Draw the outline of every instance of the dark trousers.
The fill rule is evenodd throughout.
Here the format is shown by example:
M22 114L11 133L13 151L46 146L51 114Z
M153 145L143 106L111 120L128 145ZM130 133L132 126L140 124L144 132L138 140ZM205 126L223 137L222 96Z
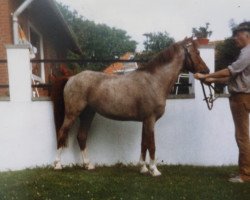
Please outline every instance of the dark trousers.
M250 177L250 145L249 124L250 102L250 94L234 94L229 98L230 102L230 105L233 118L235 127L235 134L236 140L239 150L239 170L241 175Z

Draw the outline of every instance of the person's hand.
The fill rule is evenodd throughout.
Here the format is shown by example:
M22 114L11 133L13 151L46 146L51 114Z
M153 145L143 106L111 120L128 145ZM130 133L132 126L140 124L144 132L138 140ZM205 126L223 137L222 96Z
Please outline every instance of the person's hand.
M207 76L205 74L197 73L195 75L194 73L194 78L198 80L203 80L207 78Z
M203 79L202 82L207 85L209 86L210 85L214 82L214 78L205 78L207 79Z
M207 78L203 81L206 83L210 83L210 84L214 82L216 80L213 78Z

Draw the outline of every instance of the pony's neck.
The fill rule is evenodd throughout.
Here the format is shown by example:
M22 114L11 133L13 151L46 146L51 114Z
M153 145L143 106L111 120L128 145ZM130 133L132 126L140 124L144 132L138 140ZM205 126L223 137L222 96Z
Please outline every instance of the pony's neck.
M166 95L167 96L170 92L176 81L182 69L183 64L185 56L183 51L181 51L177 54L176 54L171 62L167 64L162 67L158 68L155 73L156 73L157 77L159 77L159 83L161 87Z

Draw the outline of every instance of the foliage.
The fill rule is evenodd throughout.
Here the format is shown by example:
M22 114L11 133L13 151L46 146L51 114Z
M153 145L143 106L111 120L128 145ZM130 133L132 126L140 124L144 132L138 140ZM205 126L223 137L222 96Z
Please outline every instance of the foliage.
M233 38L228 38L223 41L218 43L216 46L215 65L215 70L217 71L226 68L237 59L240 53L240 48L238 47L237 46ZM223 88L225 87L225 84L216 84L216 89L221 92L223 92ZM232 21L231 19L230 24L231 29L232 29L236 26L237 26L233 20Z
M155 53L160 51L164 49L165 48L169 47L170 45L174 43L174 39L173 38L169 36L169 34L165 31L166 32L149 33L142 34L146 37L146 39L143 44L146 52L153 52Z
M145 50L141 53L136 55L136 58L139 59L143 59L148 60L154 56L155 54L168 47L175 42L174 39L175 38L170 37L170 35L165 31L166 32L148 33L143 34L146 38L147 39L143 42Z
M231 38L228 38L221 42L216 45L216 52L215 63L216 71L223 69L227 67L238 58L240 52L240 48L236 46L236 45L235 41Z
M212 35L212 31L210 30L209 29L210 23L206 23L205 26L201 26L198 28L192 28L193 37L194 36L198 38L207 38L211 36Z
M111 199L118 200L136 199L141 200L148 199L167 200L179 200L183 199L202 200L220 199L227 200L249 200L250 194L250 183L238 184L229 183L227 180L229 174L237 170L237 167L204 167L182 166L158 166L164 175L156 178L139 174L138 167L127 167L119 165L112 167L99 167L93 172L86 171L79 167L67 168L60 172L55 171L51 168L45 168L29 169L21 171L0 173L0 199L3 200L17 199L34 200L32 199L41 200L49 199L54 200L62 200L67 199L78 200L82 199L105 200Z
M232 63L237 60L238 57L241 49L237 46L233 38L228 38L223 41L218 43L216 46L215 66L216 71L223 69L227 67ZM238 25L232 18L229 23L229 27L230 27L232 31Z
M135 52L136 47L137 43L128 35L126 31L112 27L110 27L104 24L97 24L94 22L86 19L81 16L75 11L71 11L68 6L62 5L63 4L58 4L61 11L64 17L75 34L78 42L80 46L84 53L83 58L86 59L94 59L98 60L107 59L113 59L122 55L127 52ZM107 66L107 63L101 63L94 66L95 70L101 70L103 66ZM76 58L77 55L70 54L70 58ZM93 68L94 64L89 64L88 67Z

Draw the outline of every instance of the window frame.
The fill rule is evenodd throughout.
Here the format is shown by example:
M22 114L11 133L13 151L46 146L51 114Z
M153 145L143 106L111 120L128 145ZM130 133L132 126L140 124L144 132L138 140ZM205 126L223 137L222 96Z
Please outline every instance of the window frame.
M39 43L40 49L39 48L40 53L40 57L39 59L43 60L44 58L44 49L43 40L43 36L37 29L29 20L28 23L28 39L31 45L34 45L31 42L31 30L38 35L39 39ZM36 81L40 82L41 83L45 83L46 79L45 81L45 65L44 63L40 63L40 72L41 76L38 76L32 73L32 78Z

